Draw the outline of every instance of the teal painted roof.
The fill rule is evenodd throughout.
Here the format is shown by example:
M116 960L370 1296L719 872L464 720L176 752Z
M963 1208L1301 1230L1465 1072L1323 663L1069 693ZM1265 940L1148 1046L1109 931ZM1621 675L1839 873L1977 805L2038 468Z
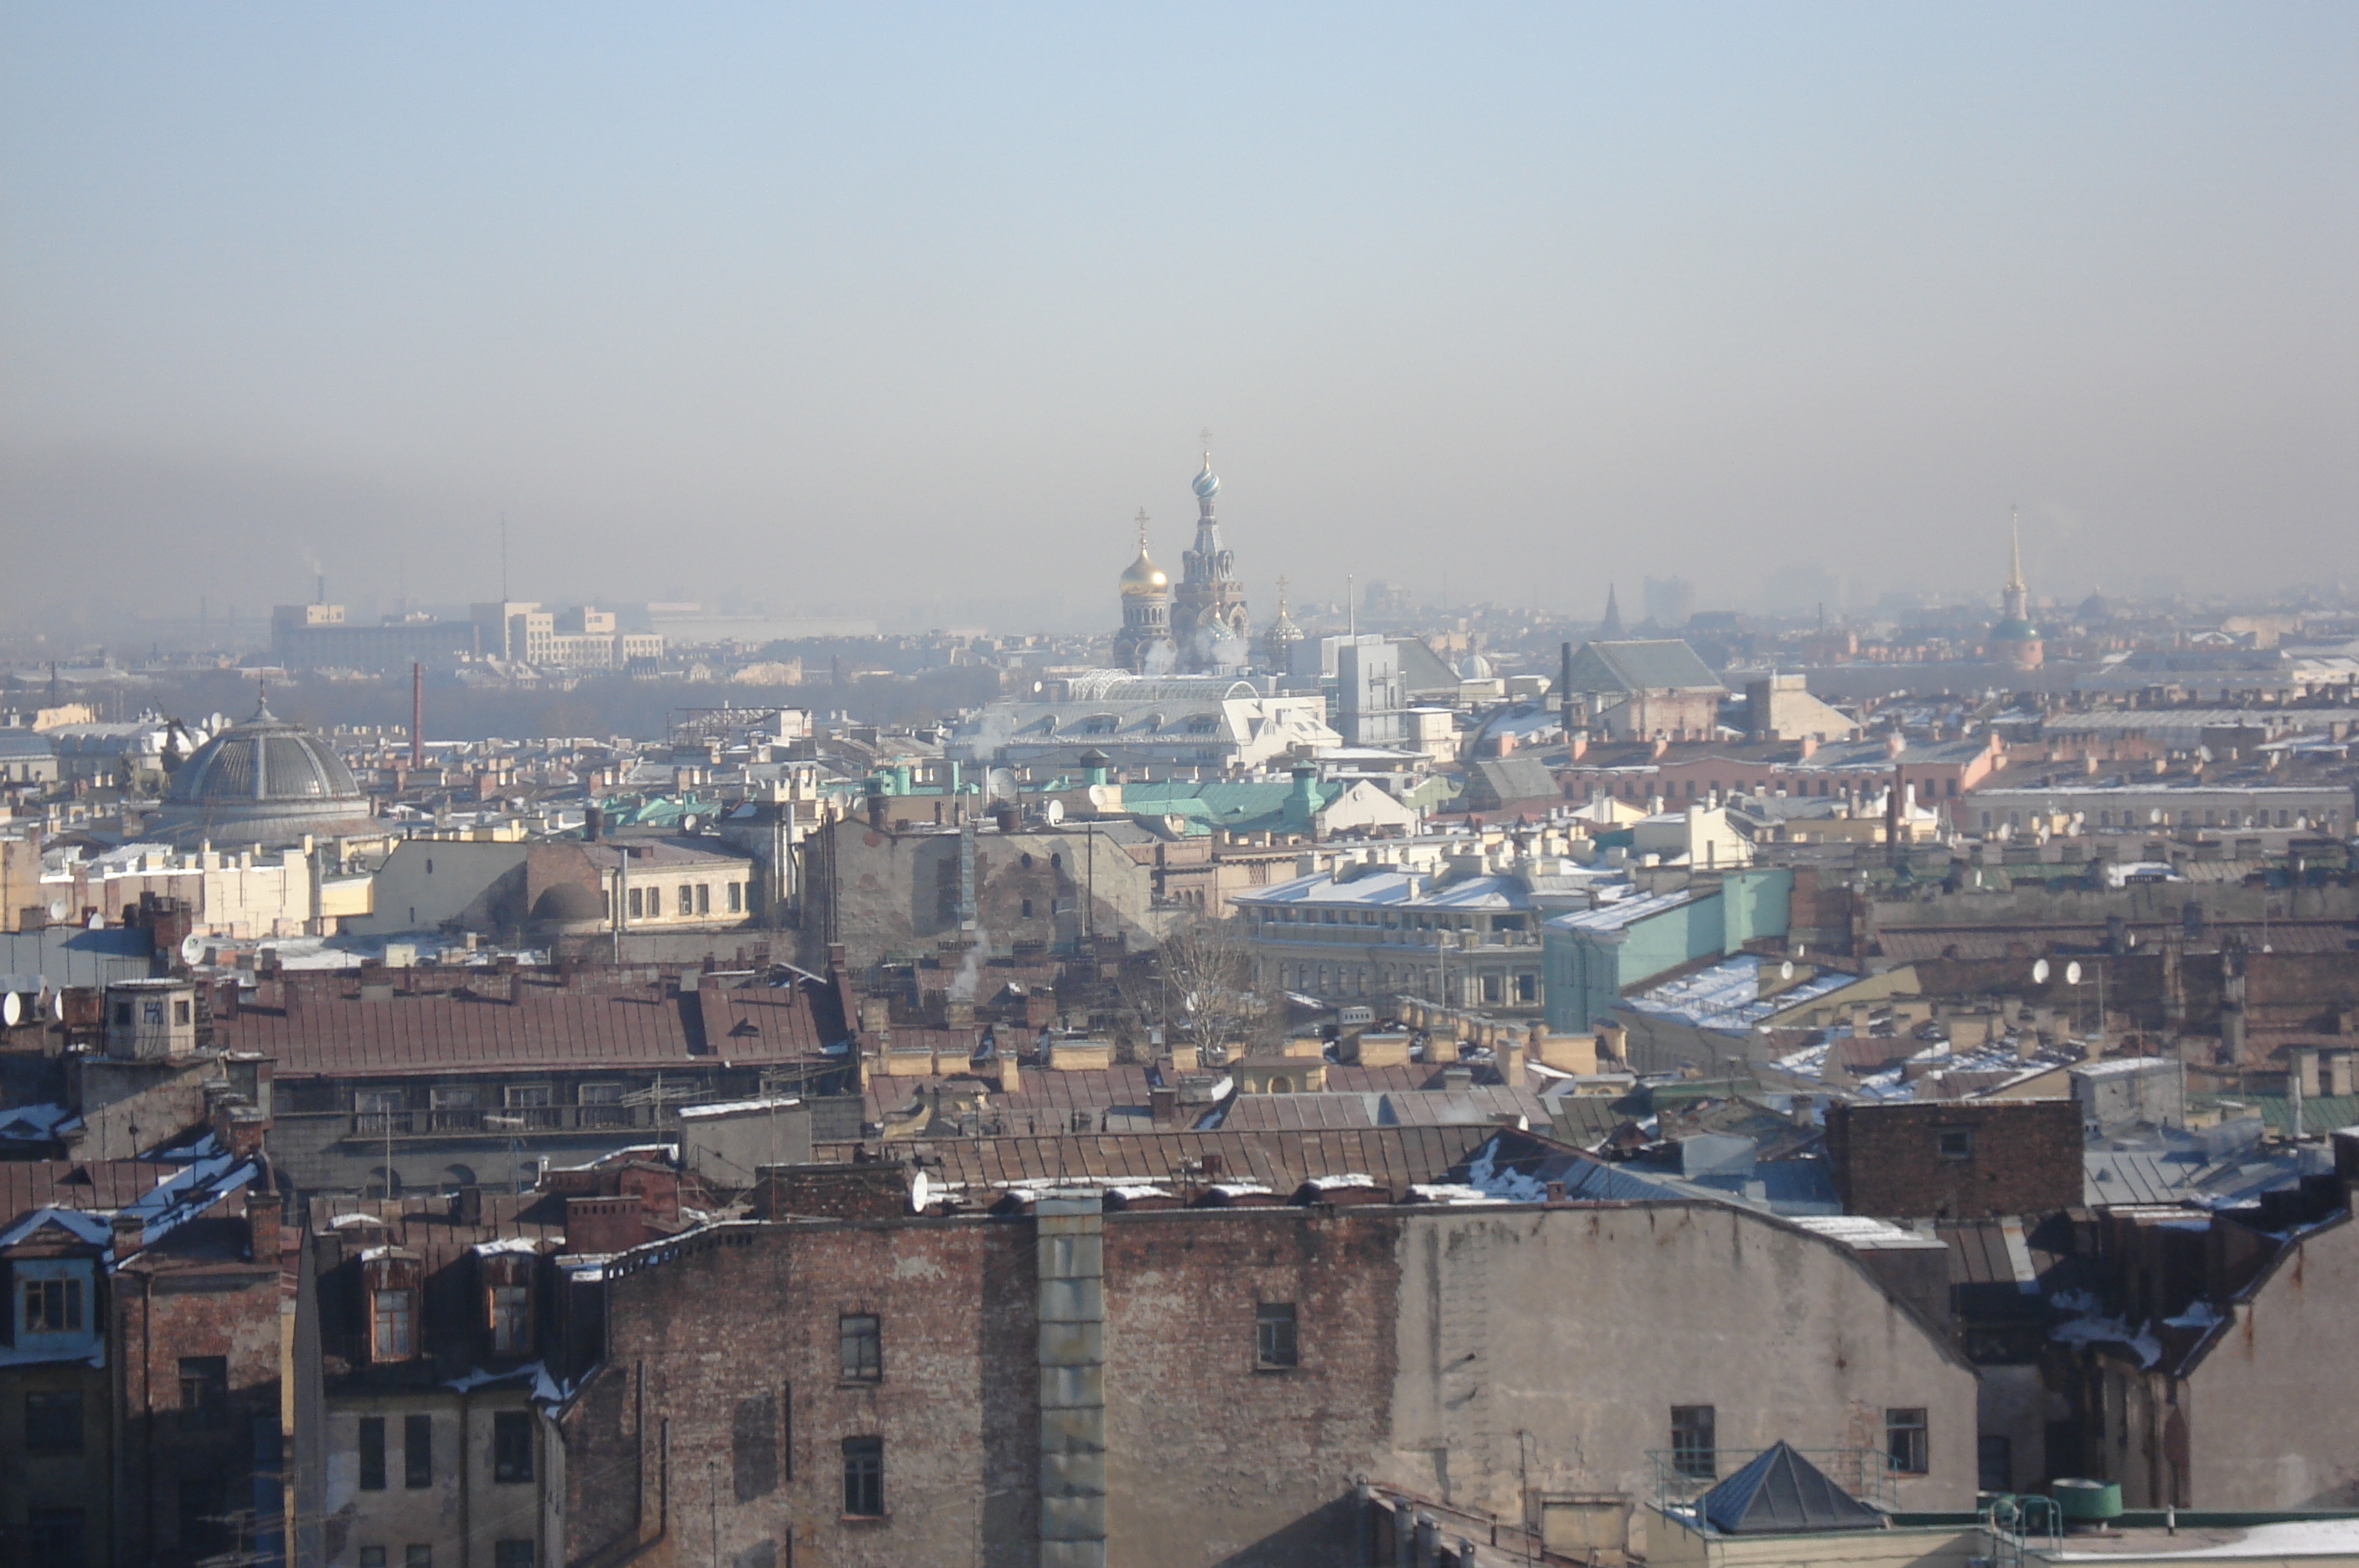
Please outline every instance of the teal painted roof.
M1286 822L1286 807L1296 788L1291 781L1265 783L1165 783L1124 785L1121 809L1126 813L1180 817L1218 828L1253 830L1281 825ZM1310 788L1316 810L1324 808L1343 792L1343 783L1312 781Z

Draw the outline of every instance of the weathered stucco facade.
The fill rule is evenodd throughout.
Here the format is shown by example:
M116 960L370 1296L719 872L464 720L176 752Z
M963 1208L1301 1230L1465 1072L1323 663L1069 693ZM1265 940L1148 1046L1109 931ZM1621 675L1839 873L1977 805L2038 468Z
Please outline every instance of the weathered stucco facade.
M1668 1448L1673 1405L1713 1405L1723 1471L1779 1437L1804 1447L1883 1450L1888 1411L1925 1411L1928 1471L1897 1483L1905 1508L1969 1508L1974 1488L1975 1379L1970 1367L1837 1243L1772 1218L1712 1203L1638 1205L1329 1206L1111 1212L1068 1237L1052 1268L1045 1232L1029 1217L799 1222L735 1225L625 1254L600 1286L608 1353L558 1420L571 1485L563 1505L566 1563L875 1564L1042 1563L1044 1473L1065 1499L1048 1511L1060 1562L1164 1565L1355 1563L1354 1476L1516 1519L1541 1495L1613 1496L1631 1521L1655 1495L1653 1450ZM882 1454L881 1510L850 1508L847 1442ZM1093 1503L1096 1466L1060 1460L1042 1437L1103 1431L1103 1507ZM854 1376L847 1324L876 1321L875 1372Z

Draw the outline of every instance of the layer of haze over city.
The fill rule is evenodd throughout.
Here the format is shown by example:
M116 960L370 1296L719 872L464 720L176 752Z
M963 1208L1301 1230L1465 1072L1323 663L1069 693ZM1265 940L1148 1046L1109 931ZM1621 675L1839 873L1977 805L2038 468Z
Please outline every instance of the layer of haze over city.
M72 613L169 616L310 598L454 604L496 596L503 517L517 597L754 598L900 625L1103 626L1141 506L1168 559L1191 529L1200 427L1211 428L1228 534L1251 593L1341 600L1348 572L1451 595L1594 614L1607 581L1680 572L1705 604L1756 605L1779 569L1811 562L1855 585L1989 596L2004 572L2008 504L2022 506L2027 572L2043 594L2155 582L2255 592L2343 579L2354 565L2359 13L2347 5L1930 6L60 6L0 9L0 519L49 570L10 574L0 609L22 628Z

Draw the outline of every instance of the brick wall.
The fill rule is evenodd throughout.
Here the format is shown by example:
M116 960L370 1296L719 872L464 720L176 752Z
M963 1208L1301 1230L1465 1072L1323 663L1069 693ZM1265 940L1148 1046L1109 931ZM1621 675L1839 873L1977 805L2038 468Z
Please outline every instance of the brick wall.
M2082 1202L2082 1112L2071 1099L1966 1104L1836 1105L1828 1110L1827 1140L1835 1184L1846 1212L1875 1216L1975 1218L2050 1213Z

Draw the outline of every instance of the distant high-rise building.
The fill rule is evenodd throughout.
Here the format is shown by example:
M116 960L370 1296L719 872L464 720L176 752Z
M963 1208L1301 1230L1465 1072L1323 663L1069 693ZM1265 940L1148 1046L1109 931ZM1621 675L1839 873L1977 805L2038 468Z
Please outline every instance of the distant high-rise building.
M1400 746L1406 735L1407 697L1398 648L1382 634L1364 634L1343 638L1337 648L1337 726L1348 746L1390 748Z
M1243 587L1236 574L1234 555L1224 545L1213 505L1221 485L1205 450L1201 471L1190 485L1198 499L1200 516L1194 548L1184 553L1182 581L1177 589L1172 614L1172 635L1179 649L1180 668L1189 671L1209 671L1244 664L1247 658L1249 626Z
M1114 662L1133 673L1159 674L1171 672L1177 659L1171 633L1172 596L1168 574L1149 557L1147 537L1147 516L1143 506L1137 515L1138 550L1136 559L1118 579L1124 619L1113 647Z
M2018 670L2035 670L2042 664L2044 654L2041 632L2029 621L2027 586L2023 576L2020 553L2019 512L2011 511L2009 574L2002 593L2002 617L1993 628L1990 639L1991 660Z

